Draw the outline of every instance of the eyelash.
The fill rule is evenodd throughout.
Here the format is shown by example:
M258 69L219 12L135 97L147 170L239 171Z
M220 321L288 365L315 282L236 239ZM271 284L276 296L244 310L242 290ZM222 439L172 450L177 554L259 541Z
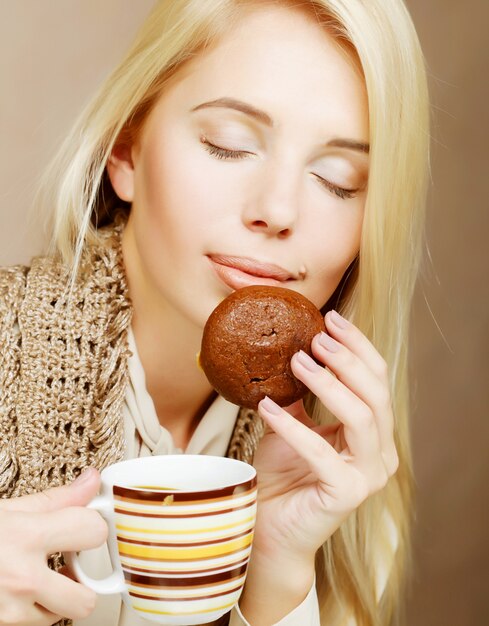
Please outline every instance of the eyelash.
M244 151L234 151L221 148L212 144L206 140L201 140L205 147L208 152L219 159L233 159L237 160L245 158L247 154L251 154Z
M202 139L201 140L206 150L212 155L219 159L230 159L239 160L244 158L251 153L244 151L234 151L221 148L213 144L206 140ZM352 199L358 191L358 189L350 190L336 186L316 174L313 174L320 184L329 191L341 199Z
M354 198L359 190L357 189L347 189L334 185L316 174L314 174L319 183L328 190L337 196L342 199L350 199Z

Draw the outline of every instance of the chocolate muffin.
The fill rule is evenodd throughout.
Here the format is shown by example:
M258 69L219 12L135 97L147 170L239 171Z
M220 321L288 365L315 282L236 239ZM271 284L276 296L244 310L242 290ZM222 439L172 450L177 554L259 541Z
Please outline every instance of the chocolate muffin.
M220 303L211 314L204 328L199 362L209 381L219 394L236 405L256 409L259 401L267 395L281 406L287 406L304 396L308 389L293 375L290 365L291 357L300 349L312 356L310 347L313 337L325 328L323 318L319 310L306 298L297 292L279 287L251 286L237 290Z

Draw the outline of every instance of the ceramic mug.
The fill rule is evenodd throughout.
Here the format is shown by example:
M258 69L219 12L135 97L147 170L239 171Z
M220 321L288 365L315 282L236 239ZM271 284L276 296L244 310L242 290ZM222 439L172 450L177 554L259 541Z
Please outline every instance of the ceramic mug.
M76 552L66 556L79 581L100 594L120 593L125 604L146 620L174 626L187 626L212 622L228 612L238 602L244 583L251 550L256 513L256 472L252 466L240 461L223 457L179 454L137 458L112 465L101 472L102 492L88 506L99 511L107 522L109 529L108 544L113 570L110 576L101 580L90 578L82 569Z

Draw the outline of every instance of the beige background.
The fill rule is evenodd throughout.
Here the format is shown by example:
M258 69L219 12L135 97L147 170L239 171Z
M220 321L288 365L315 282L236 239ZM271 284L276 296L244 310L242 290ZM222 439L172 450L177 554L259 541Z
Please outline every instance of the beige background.
M414 305L411 367L414 399L413 438L418 493L415 561L416 571L409 603L409 626L483 626L489 623L489 541L488 536L489 424L489 311L488 296L489 256L488 180L489 176L488 90L489 60L487 33L489 6L488 0L408 0L428 60L433 106L433 184L430 195L426 258ZM0 0L0 265L26 261L43 247L41 226L34 213L29 221L27 216L36 177L81 108L120 57L154 0Z

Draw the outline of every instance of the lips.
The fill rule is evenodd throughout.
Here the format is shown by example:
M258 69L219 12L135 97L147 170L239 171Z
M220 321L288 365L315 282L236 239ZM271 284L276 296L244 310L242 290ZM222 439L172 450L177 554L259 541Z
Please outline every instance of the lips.
M296 280L302 278L302 274L295 274L278 265L267 263L263 263L247 257L241 257L222 255L207 255L210 261L219 278L228 286L235 289L254 284L275 286L291 280Z

